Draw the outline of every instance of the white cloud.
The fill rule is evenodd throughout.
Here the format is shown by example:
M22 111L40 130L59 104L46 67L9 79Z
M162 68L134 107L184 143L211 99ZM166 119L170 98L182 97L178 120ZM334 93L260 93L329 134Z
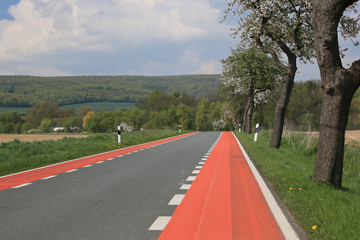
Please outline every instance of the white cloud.
M222 71L222 67L220 62L215 60L211 60L206 62L201 63L200 67L197 71L196 73L199 74L220 74Z
M175 43L180 43L213 34L225 34L225 26L218 25L218 18L219 10L211 8L208 2L204 0L107 0L100 1L96 0L64 0L60 1L40 0L21 0L19 4L11 7L8 12L16 19L12 21L6 20L0 21L0 62L29 60L34 56L57 54L62 54L73 49L87 51L120 51L124 48L157 41L165 41Z

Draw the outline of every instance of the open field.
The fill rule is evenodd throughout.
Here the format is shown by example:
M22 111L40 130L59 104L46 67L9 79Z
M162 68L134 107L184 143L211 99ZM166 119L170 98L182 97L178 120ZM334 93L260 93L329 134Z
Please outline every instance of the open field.
M89 136L90 135L70 134L0 134L0 143L4 142L8 142L12 141L16 139L20 141L29 142L37 141L50 140L56 140L61 139L65 137L78 138L84 138Z
M360 130L353 130L349 131L346 131L345 138L345 143L347 144L354 145L360 145ZM319 137L319 132L294 132L297 133L302 133L309 134L315 137Z
M60 106L60 108L70 109L74 109L76 111L82 107L83 106L90 106L95 111L117 110L122 109L130 109L134 108L134 103L126 102L91 102L87 103L84 103L68 105ZM0 114L2 113L16 111L21 114L26 114L26 112L31 108L17 107L0 107Z

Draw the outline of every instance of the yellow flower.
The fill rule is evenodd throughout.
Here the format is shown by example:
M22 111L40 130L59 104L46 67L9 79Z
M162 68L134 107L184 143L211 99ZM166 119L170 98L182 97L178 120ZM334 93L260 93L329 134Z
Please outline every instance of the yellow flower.
M294 188L289 188L290 191L294 190L292 189Z
M317 229L317 225L313 225L312 228L312 230L316 230Z
M286 179L287 178L283 178L284 182Z
M299 190L302 190L302 188L299 188Z

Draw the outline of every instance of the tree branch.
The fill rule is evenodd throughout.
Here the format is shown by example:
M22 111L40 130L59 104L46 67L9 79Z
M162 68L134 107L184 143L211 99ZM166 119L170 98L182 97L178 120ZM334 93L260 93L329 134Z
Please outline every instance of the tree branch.
M254 38L262 51L265 53L270 54L274 60L276 65L281 69L283 69L285 71L287 70L287 66L284 65L280 60L276 52L272 49L266 48L263 44L260 38L260 35L259 35L255 37Z

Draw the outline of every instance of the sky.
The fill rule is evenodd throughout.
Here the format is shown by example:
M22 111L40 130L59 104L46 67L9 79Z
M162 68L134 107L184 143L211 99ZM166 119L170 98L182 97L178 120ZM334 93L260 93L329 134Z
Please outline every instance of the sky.
M146 75L217 74L221 73L221 60L229 56L239 41L231 36L231 28L236 26L236 21L230 20L220 23L223 17L223 11L226 7L226 0L66 0L0 0L0 75L24 75L47 76L90 75ZM296 80L320 79L319 72L316 64L299 64ZM346 61L350 62L360 56L359 48L350 47Z

